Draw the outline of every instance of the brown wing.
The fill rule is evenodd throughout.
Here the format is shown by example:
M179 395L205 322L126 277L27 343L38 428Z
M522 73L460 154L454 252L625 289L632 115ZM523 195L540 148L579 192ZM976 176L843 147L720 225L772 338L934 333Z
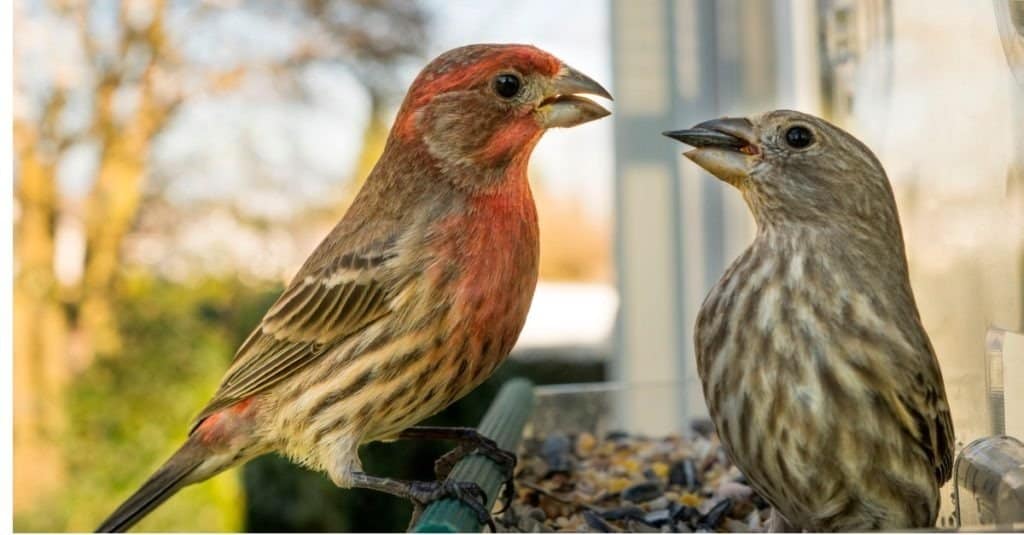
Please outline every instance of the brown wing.
M943 407L935 418L937 429L936 436L938 442L935 449L936 466L937 468L936 472L937 480L941 485L948 481L952 476L952 472L954 461L955 435L948 403L943 398Z
M934 467L936 480L940 486L950 479L953 465L954 433L949 407L941 381L941 375L937 374L938 382L925 382L921 380L924 374L915 374L915 381L912 387L899 394L899 401L914 423L909 430Z
M923 329L918 325L919 332L925 337L918 342L919 352L901 361L914 367L903 368L898 376L905 380L895 395L904 410L905 429L914 439L934 468L936 481L940 486L951 478L955 443L954 430L941 372L934 350Z
M232 364L213 398L196 419L193 429L209 415L274 386L314 362L336 345L389 313L389 290L382 281L380 271L392 255L378 251L346 254L323 268L295 279L267 312L261 323L237 351Z

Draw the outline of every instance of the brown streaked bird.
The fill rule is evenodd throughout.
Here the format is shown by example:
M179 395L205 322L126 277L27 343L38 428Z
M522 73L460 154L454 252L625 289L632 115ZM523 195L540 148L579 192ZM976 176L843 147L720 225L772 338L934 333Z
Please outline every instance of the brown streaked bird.
M755 489L774 506L774 528L819 531L862 531L933 527L939 510L939 487L950 478L954 444L953 429L940 368L918 312L909 279L903 238L892 190L884 169L869 149L848 133L819 118L793 111L779 110L752 117L714 120L665 135L696 147L685 156L740 191L757 223L755 241L728 269L701 306L695 332L697 364L709 410L724 447Z
M337 486L370 488L408 498L419 506L447 495L470 501L484 518L490 518L479 503L480 489L473 484L392 480L363 473L357 448L366 442L402 438L444 438L462 441L502 460L493 443L467 429L411 428L469 392L488 377L510 352L524 323L538 277L538 232L536 214L526 172L530 152L548 127L571 127L609 115L609 111L578 94L611 95L596 82L532 45L468 45L446 52L427 65L412 84L397 115L383 153L345 215L312 254L237 353L217 392L195 421L183 446L99 527L99 531L124 531L181 488L266 453L276 451L307 467L326 472Z

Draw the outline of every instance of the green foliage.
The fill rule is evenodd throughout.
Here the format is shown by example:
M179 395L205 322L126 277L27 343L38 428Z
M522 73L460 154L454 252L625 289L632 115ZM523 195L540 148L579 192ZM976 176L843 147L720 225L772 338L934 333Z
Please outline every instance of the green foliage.
M117 355L100 355L88 369L76 376L67 394L68 430L63 440L68 464L68 484L59 494L46 501L45 509L16 518L16 530L90 531L181 444L191 420L213 392L235 349L278 292L275 288L253 289L231 281L208 281L186 287L144 277L128 277L115 296L123 342L122 350ZM229 473L183 491L138 525L143 531L238 530L242 528L239 506L243 497L236 474Z
M253 288L232 280L207 280L183 286L142 276L127 277L115 296L124 347L117 355L103 355L75 379L68 392L68 432L64 440L69 474L67 487L47 501L44 508L15 518L16 531L91 531L180 445L192 420L215 389L234 352L278 294L280 288ZM186 488L138 524L139 531L402 531L406 528L411 508L407 502L374 492L336 489L326 476L303 469L272 455L255 460L241 470L230 470L202 484ZM507 362L486 384L426 423L433 425L476 425L503 382L512 376L526 376L539 383L601 380L603 374L601 365ZM433 461L452 446L441 442L400 442L367 445L362 451L363 467L370 473L409 479L433 479Z

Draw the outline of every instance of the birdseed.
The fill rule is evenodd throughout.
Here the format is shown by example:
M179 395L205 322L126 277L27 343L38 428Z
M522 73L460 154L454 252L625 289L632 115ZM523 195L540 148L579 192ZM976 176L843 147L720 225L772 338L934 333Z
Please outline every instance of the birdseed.
M646 532L650 533L691 532L755 532L767 529L770 507L749 485L737 468L730 463L717 438L703 422L697 422L690 436L648 437L617 432L599 438L587 433L569 435L557 434L525 440L520 450L516 479L516 500L498 522L499 530L505 532Z

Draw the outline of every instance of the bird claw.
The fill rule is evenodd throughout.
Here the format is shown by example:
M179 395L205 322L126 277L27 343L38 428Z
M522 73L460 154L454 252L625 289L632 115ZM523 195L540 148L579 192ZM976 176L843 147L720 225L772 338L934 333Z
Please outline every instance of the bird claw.
M430 504L439 500L448 498L457 500L471 508L477 516L478 521L482 524L487 524L491 531L496 533L497 529L491 515L487 510L486 505L488 500L486 494L476 483L450 480L442 481L419 481L411 482L409 490L409 498L418 509L424 508Z
M461 444L454 449L443 455L434 462L435 474L440 481L446 479L455 465L468 455L483 455L496 464L502 472L505 477L502 494L502 507L496 514L502 514L510 508L515 496L514 473L518 460L515 454L499 447L495 441L482 435L475 435L473 449L467 450L466 446Z

